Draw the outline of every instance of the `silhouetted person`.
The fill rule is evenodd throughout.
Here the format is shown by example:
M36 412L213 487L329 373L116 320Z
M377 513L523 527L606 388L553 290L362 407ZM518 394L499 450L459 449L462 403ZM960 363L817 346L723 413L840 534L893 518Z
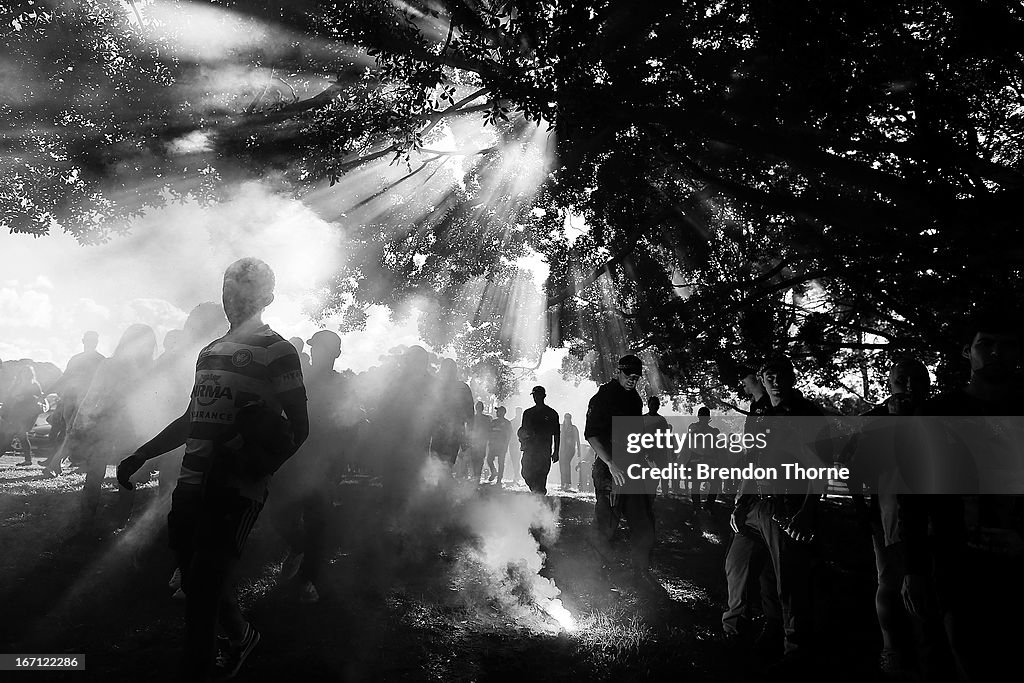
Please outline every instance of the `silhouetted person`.
M998 615L1017 614L1024 606L1024 596L1020 587L1019 568L992 563L992 556L972 556L968 549L968 509L977 526L1013 536L1019 545L1024 515L1020 496L994 495L969 496L927 493L929 482L942 486L970 486L964 480L978 476L969 457L966 463L948 442L936 452L916 453L917 459L901 466L901 475L914 493L897 495L897 523L904 545L906 565L901 593L906 609L918 623L923 635L923 679L954 676L960 680L992 680L1015 665L1018 640L1015 629L1007 629ZM961 352L971 371L967 387L950 391L924 403L923 415L942 417L1024 416L1018 373L1021 359L1020 321L1012 306L999 310L990 305L971 316ZM980 454L983 462L1000 456L993 446ZM979 441L986 438L984 421L978 421ZM942 423L933 419L928 425L934 429Z
M535 402L534 406L524 411L521 426L518 431L522 452L522 476L532 492L546 495L546 484L551 464L558 461L558 453L560 441L560 430L558 414L555 410L545 404L546 390L541 386L535 386L531 392Z
M500 486L503 480L505 461L508 456L509 446L512 434L512 422L505 418L507 408L500 406L495 409L496 417L490 422L487 446L487 457L490 473L489 482Z
M305 345L301 337L293 337L288 340L296 350L299 356L303 373L308 373L311 367L311 356L303 350Z
M447 462L454 472L460 449L467 444L466 440L467 430L474 420L474 404L472 392L467 384L459 380L457 366L454 360L446 358L441 361L437 379L436 394L437 423L431 437L430 448L442 461Z
M23 365L19 369L0 412L0 454L2 454L12 442L14 438L18 439L23 457L22 465L32 465L32 448L28 434L42 410L43 392L36 378L35 370L32 365Z
M390 514L400 511L419 482L419 477L432 447L431 436L439 421L438 412L443 408L435 403L437 386L429 368L429 357L422 347L414 345L403 354L396 372L387 381L381 402L372 418L374 439L378 454L377 468L382 478L385 510Z
M470 479L475 484L479 484L486 456L487 445L492 419L483 412L485 407L483 402L478 401L475 405L475 410L469 442L469 449Z
M559 453L560 485L563 490L572 489L572 481L573 463L580 451L580 438L579 429L572 422L572 414L566 413L561 427Z
M698 410L698 421L688 426L687 444L690 444L688 466L691 472L696 472L697 464L706 464L716 468L720 465L718 456L719 450L716 445L716 441L721 433L719 429L710 425L711 411L705 406L701 406ZM712 511L717 495L716 482L709 482L706 498L702 506L701 493L701 482L692 478L689 483L691 487L691 500L694 510L702 510Z
M301 602L313 603L319 600L320 573L325 563L326 523L331 504L332 487L337 480L339 453L346 446L341 412L344 387L342 376L333 368L341 353L341 338L330 330L319 330L307 341L311 357L311 369L304 379L308 401L309 437L293 458L283 465L274 482L275 495L271 505L276 528L289 545L289 553L282 567L281 580L298 579Z
M651 496L646 493L622 494L621 490L625 483L626 473L614 460L612 448L613 417L642 416L643 402L636 388L643 372L642 362L635 354L620 357L615 378L603 384L589 402L584 436L595 452L597 458L593 466L593 477L596 499L593 535L590 541L607 564L613 561L612 543L621 518L625 517L630 529L631 558L635 584L642 590L660 590L660 585L650 572L651 555L655 538L655 526Z
M132 324L123 333L112 355L101 363L82 401L69 435L73 447L84 454L86 475L83 490L81 520L85 529L94 523L99 504L107 466L116 463L132 446L140 441L146 432L147 408L144 401L151 397L149 384L156 347L156 337L151 327L141 324ZM128 522L134 496L133 491L119 490L115 514L115 526L119 527Z
M245 543L266 500L270 478L306 438L308 431L306 400L299 357L294 347L262 321L263 310L274 300L274 274L267 264L255 258L243 258L231 264L224 274L222 303L231 328L225 336L207 345L198 355L191 399L187 411L118 466L118 482L130 488L129 478L152 458L186 444L186 450L168 518L168 537L182 571L182 587L186 595L185 680L201 680L208 676L232 677L258 642L259 634L245 619L238 605L232 578ZM222 627L228 640L218 656L217 623Z
M182 329L171 329L165 334L162 345L163 354L172 353L184 343L186 338L185 331Z
M645 415L644 426L646 432L652 433L670 431L670 426L666 418L659 413L661 402L660 398L656 396L650 396L647 401L648 411ZM664 468L669 464L670 454L669 449L652 449L651 455L655 465L659 468ZM663 479L654 483L660 486L663 495L668 495L671 487L680 485L681 481L677 478Z
M53 442L56 448L45 466L45 472L52 476L60 475L62 462L66 459L79 460L79 455L71 452L67 445L67 437L82 399L88 390L99 367L105 357L96 350L98 343L98 333L88 330L82 337L83 351L71 357L61 378L49 390L61 396L54 425Z

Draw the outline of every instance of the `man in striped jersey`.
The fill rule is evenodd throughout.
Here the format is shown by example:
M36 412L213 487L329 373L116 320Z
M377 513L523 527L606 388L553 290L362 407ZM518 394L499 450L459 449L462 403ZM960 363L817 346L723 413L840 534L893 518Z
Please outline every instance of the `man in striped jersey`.
M262 322L262 311L273 301L274 275L268 264L254 258L244 258L228 266L223 282L223 306L231 329L199 352L190 403L185 413L118 466L118 481L130 489L128 478L148 460L185 444L185 452L168 519L169 540L182 570L186 605L186 648L183 674L185 680L223 679L233 677L259 640L259 633L242 617L231 580L244 544L266 499L270 477L308 436L306 397L299 356L292 345ZM227 637L217 641L216 630L218 622Z

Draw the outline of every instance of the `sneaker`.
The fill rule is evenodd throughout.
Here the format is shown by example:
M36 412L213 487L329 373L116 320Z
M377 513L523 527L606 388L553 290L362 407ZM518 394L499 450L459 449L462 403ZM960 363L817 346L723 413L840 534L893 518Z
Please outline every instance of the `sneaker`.
M233 678L238 672L245 660L260 641L260 633L248 623L245 636L240 644L233 644L229 642L226 649L218 653L214 671L215 680L225 680Z
M172 595L172 599L182 601L186 600L186 595L182 588L178 588Z
M299 601L305 604L310 604L317 603L320 599L319 594L314 584L310 581L306 581L300 590Z
M177 591L181 589L182 583L182 576L180 568L176 568L173 573L171 578L168 583L168 588L173 591Z
M279 583L284 583L293 579L297 574L302 564L304 557L304 553L293 553L290 551L283 563L279 577Z

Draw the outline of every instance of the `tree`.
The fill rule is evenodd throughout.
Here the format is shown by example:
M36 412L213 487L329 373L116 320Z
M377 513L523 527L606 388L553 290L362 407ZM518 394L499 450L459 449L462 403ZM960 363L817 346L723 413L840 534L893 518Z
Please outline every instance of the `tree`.
M724 397L739 365L785 350L822 386L836 387L854 373L866 393L875 369L895 353L913 352L933 361L950 345L954 319L992 292L1019 289L1022 252L1010 201L1021 188L1021 12L1013 6L967 0L895 1L879 6L845 0L792 2L727 0L680 3L501 1L214 2L210 20L270 37L220 48L216 57L250 79L233 89L209 81L210 56L181 49L177 17L188 3L160 2L135 12L117 3L94 0L53 4L13 20L4 57L26 66L26 98L3 102L13 189L0 191L0 221L15 231L39 234L58 224L84 241L99 239L139 208L175 196L214 197L218 183L269 172L306 197L328 182L354 183L363 193L339 219L347 229L350 259L324 293L325 311L415 299L431 311L424 334L510 365L545 343L564 344L599 377L624 350L643 350L658 367L656 391ZM535 250L548 262L546 331L524 346L501 301L519 276L514 263ZM526 160L551 155L546 172L524 182ZM84 84L102 84L105 97L77 97ZM582 216L590 230L576 236L565 223ZM536 312L525 295L512 306Z

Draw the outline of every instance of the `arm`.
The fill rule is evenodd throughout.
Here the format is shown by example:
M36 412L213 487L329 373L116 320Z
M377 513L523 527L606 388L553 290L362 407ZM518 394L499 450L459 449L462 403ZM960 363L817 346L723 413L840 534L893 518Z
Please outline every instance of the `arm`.
M120 485L129 490L135 489L133 484L129 480L147 461L174 449L184 444L188 438L190 426L190 415L187 408L184 413L172 422L153 438L141 446L132 454L122 460L117 466L117 480Z
M586 439L595 452L597 458L604 462L609 470L616 486L623 486L625 483L625 476L623 472L614 462L610 453L608 453L600 442L597 437L593 436Z

